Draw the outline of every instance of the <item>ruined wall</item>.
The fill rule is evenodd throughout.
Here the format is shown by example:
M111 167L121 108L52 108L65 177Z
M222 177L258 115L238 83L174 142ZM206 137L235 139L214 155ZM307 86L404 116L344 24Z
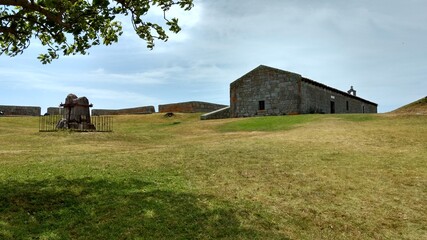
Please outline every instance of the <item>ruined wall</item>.
M302 100L300 113L304 114L307 113L377 113L377 105L365 100L348 94L337 90L335 92L331 87L326 87L321 84L315 84L311 83L311 80L303 80L301 86L301 98Z
M32 106L12 106L0 105L0 111L2 111L5 117L6 116L40 116L41 114L41 109L40 107Z
M103 115L120 115L139 114L150 114L155 112L154 106L146 106L142 107L130 108L113 110L105 109L93 109L92 111L92 115L96 116Z
M298 113L301 100L298 93L300 88L299 84L301 77L301 75L264 66L260 66L237 80L230 84L230 105L231 117L247 117L269 115L278 115Z
M159 105L159 112L162 113L172 112L189 113L195 113L199 112L203 113L206 112L211 112L228 106L218 104L203 102L196 101L192 101L190 102L175 103L171 104Z

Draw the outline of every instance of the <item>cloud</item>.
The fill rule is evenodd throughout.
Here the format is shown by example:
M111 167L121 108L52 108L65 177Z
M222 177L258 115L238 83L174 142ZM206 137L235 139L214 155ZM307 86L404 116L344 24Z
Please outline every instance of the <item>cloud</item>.
M159 98L150 97L136 92L128 91L117 91L109 89L95 88L91 88L89 89L81 87L73 86L69 86L70 91L79 93L79 96L89 96L91 102L97 102L100 104L95 104L94 108L123 108L130 107L151 105L155 105L159 102Z
M106 108L109 106L121 107L121 105L132 106L144 104L149 105L153 105L160 100L155 97L151 97L138 92L116 87L112 87L115 82L119 84L125 82L128 84L141 85L146 85L161 84L155 74L107 74L104 70L100 69L91 72L74 74L66 73L61 74L32 69L20 70L0 68L0 86L8 86L8 92L11 88L15 89L11 92L19 92L22 94L26 92L31 92L35 95L41 94L53 96L56 100L46 105L46 103L38 103L44 107L51 105L57 105L56 101L62 100L69 93L75 93L79 96L87 96L93 101L108 102L108 104L100 104Z
M31 94L38 99L49 96L42 104L62 100L67 92L74 91L77 95L85 94L97 101L96 106L138 106L148 102L164 103L193 100L200 100L224 103L229 103L229 83L261 64L268 65L297 73L338 89L347 90L351 84L357 89L360 96L379 103L379 111L387 111L424 96L427 88L426 49L424 45L427 40L427 16L424 12L427 7L427 2L420 0L403 1L369 0L351 1L271 0L267 1L251 0L195 0L195 8L189 12L173 9L167 17L178 17L183 30L176 35L171 33L169 42L157 42L153 51L147 50L146 43L137 37L128 19L123 17L124 34L116 45L92 47L89 56L63 57L48 66L42 65L36 59L38 47L16 58L11 59L0 57L0 87L9 89L10 94L0 96L1 101L12 101L23 98L21 89L34 89ZM156 21L164 19L161 11L154 11L147 19Z
M118 84L141 85L149 85L164 84L165 80L168 76L165 72L152 70L153 71L130 73L115 73L109 72L102 68L97 69L84 74L84 80L93 83L103 83Z

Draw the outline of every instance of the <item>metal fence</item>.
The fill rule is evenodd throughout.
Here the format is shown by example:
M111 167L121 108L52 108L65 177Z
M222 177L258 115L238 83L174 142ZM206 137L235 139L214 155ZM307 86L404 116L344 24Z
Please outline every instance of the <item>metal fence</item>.
M40 116L39 119L39 131L42 132L48 132L57 131L59 130L55 127L62 118L62 115L48 115L46 116Z
M92 116L91 118L91 122L95 127L97 132L112 132L113 130L113 117L109 116Z
M103 132L112 132L113 130L113 117L109 116L91 116L91 124L95 125L95 130L91 129L70 129L68 130L75 131L80 131ZM63 130L57 127L58 123L63 119L63 115L48 115L44 116L40 116L39 121L39 131L42 132L53 132L61 130Z

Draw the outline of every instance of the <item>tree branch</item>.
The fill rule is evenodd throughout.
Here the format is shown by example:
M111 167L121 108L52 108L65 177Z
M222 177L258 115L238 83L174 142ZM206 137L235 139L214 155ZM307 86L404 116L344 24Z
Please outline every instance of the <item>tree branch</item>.
M5 27L0 26L0 32L5 33L9 33L15 35L18 33L15 28Z
M54 22L59 25L66 27L70 27L62 21L62 15L50 11L37 4L33 1L21 0L0 0L0 5L12 6L16 6L21 7L27 12L38 12L45 16L46 16L46 18Z

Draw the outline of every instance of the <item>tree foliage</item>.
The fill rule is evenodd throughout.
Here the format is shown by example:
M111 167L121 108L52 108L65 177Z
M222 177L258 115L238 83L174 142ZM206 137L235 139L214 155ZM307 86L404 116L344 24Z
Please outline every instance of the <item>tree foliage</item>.
M62 55L87 54L87 50L92 46L101 44L108 45L117 42L119 37L122 33L122 27L120 22L114 19L119 15L130 16L134 28L137 35L146 42L149 49L154 47L156 39L166 41L168 40L168 36L161 24L144 20L147 14L153 6L160 7L164 13L164 22L172 33L178 33L180 29L177 18L168 19L166 13L173 6L178 6L187 11L193 7L193 0L0 0L0 53L13 57L21 53L30 46L31 40L39 39L42 45L47 47L47 53L42 54L38 57L42 63L48 63Z

